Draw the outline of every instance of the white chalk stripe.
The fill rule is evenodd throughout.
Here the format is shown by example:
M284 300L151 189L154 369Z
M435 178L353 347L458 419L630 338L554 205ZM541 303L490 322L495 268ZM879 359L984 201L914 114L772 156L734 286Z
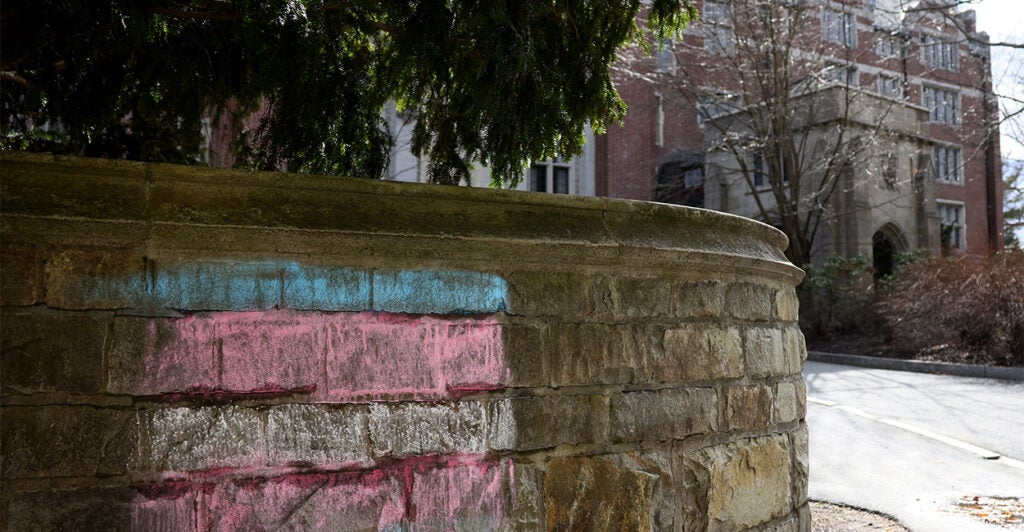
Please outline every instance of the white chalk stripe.
M846 406L832 401L810 397L808 397L807 402L839 410L867 419L905 430L927 438L932 439L974 454L986 460L997 460L1001 463L1015 468L1024 469L1024 462L1011 458L1003 456L996 452L947 436L924 429L896 420L876 416L853 407Z

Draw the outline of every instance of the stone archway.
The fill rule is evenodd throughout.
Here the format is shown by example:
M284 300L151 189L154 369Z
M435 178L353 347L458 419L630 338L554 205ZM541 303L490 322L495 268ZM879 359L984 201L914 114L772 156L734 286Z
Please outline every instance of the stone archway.
M877 230L872 237L872 259L874 270L874 278L877 280L892 274L896 265L896 255L907 250L908 246L902 231L892 223L887 223Z

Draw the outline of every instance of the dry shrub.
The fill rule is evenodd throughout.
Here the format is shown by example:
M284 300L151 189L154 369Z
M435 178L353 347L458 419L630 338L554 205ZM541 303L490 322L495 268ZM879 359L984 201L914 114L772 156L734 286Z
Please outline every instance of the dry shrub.
M934 258L905 266L892 282L878 307L890 333L894 349L929 358L994 365L1024 365L1024 252L1017 250L1002 253L990 258Z

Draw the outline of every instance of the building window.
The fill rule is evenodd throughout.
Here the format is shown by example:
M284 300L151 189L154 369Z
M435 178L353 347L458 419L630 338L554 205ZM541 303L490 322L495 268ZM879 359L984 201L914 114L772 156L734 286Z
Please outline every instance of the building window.
M656 63L655 72L672 75L676 74L677 62L674 47L674 43L671 39L667 39L658 43L655 54L655 59Z
M899 76L884 74L880 74L876 80L877 91L879 94L887 97L899 99L903 97L903 91L902 82Z
M922 89L922 105L930 110L930 121L945 124L959 124L959 106L958 104L959 96L957 92L926 86Z
M876 54L882 58L889 58L898 57L900 54L901 48L899 40L894 36L887 34L878 34L876 44Z
M850 86L859 86L858 70L853 66L838 64L829 64L824 69L822 75L823 80L836 83L843 84Z
M728 3L719 1L705 0L702 21L702 27L704 35L704 46L707 51L718 54L732 54L734 47L734 34L732 8Z
M698 99L697 111L698 125L702 127L719 117L739 111L742 105L742 95L725 91L713 90L701 90Z
M537 162L531 165L529 173L529 190L537 192L550 192L560 194L570 194L570 165L559 157L555 159Z
M933 165L936 180L941 182L950 183L960 183L962 179L961 150L959 148L946 146L935 146L933 149Z
M937 205L942 239L942 246L944 250L965 250L965 235L964 208L962 204L954 203L939 202Z
M853 14L826 8L823 9L822 28L823 39L827 42L838 44L848 47L856 47L856 21Z
M958 47L955 41L926 34L921 35L921 52L922 62L926 65L938 68L954 71L958 69Z
M768 163L763 150L758 149L753 152L752 159L752 178L754 187L759 189L770 187L771 185L772 168ZM781 181L784 183L788 182L788 174L785 161L780 157L780 163L782 166L782 177Z

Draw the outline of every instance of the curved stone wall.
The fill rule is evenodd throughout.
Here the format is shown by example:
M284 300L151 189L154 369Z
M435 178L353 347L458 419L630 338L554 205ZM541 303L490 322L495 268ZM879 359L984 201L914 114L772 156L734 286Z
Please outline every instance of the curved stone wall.
M793 288L803 274L784 259L785 237L770 227L728 215L656 204L487 190L4 153L2 157L2 529L265 529L674 530L808 530L805 392L800 374L805 354Z

